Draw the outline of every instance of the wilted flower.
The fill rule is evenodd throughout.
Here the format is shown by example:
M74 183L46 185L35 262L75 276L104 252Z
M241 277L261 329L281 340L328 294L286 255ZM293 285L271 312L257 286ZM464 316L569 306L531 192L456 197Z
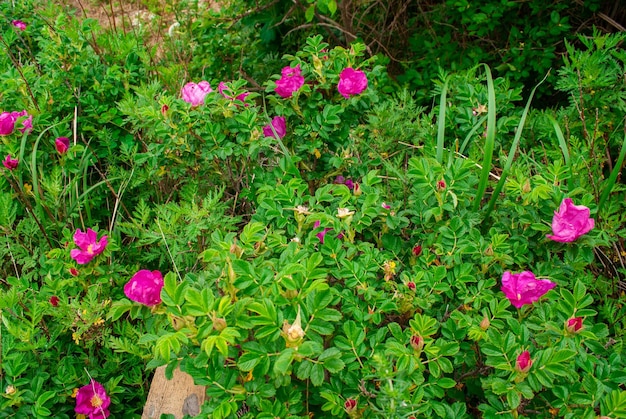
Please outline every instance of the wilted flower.
M107 418L110 414L108 408L110 405L111 401L104 388L101 384L92 379L89 384L80 388L76 395L76 402L75 413L89 416L89 419L102 419Z
M290 324L285 320L283 324L283 334L287 341L287 346L299 343L302 338L304 338L305 334L301 324L301 311L299 306L298 308L298 312L295 319L293 324Z
M340 218L344 218L350 216L352 216L355 212L356 211L351 211L347 208L338 208L337 213L337 217Z
M583 318L581 317L573 317L569 319L565 322L565 324L566 330L571 333L578 333L583 327Z
M382 202L381 205L382 208L387 210L391 209L391 206L387 204L384 202Z
M410 340L410 344L413 349L418 352L422 351L422 350L424 346L424 340L422 336L418 335L413 335Z
M15 124L16 118L11 112L4 112L0 114L0 135L5 136L9 135L13 132Z
M479 105L471 110L474 112L472 112L474 116L478 116L482 114L487 112L487 108L486 105L480 104Z
M8 154L4 160L3 159L3 164L6 168L10 170L14 170L18 165L19 162L18 159L14 159L9 155Z
M352 95L356 95L362 93L367 88L368 84L367 78L364 72L350 68L345 68L340 74L340 80L337 87L340 94L347 99Z
M5 389L5 394L11 396L9 395L13 395L16 391L15 387L12 385L8 385Z
M488 317L484 317L481 321L480 324L480 328L483 330L487 330L490 326L490 321Z
M285 117L281 116L277 116L272 119L271 124L266 125L263 129L263 133L265 137L275 137L274 130L279 138L283 138L286 134L286 121ZM273 126L274 132L272 129Z
M546 235L550 239L559 242L571 242L590 231L594 226L594 219L590 218L590 209L581 205L574 205L571 198L565 198L562 202L558 211L555 212L552 222L553 235Z
M245 92L240 94L234 98L231 96L225 93L226 92L231 90L225 82L220 82L218 86L218 92L225 98L231 100L238 100L242 102L244 102L246 97L249 95L249 92Z
M69 148L70 141L69 138L65 137L59 137L55 139L55 146L58 153L62 155L66 153Z
M304 82L304 78L301 74L300 64L295 67L284 67L281 72L281 78L276 81L276 85L275 92L280 96L284 98L288 98L292 96L295 91L299 90L303 86Z
M131 300L149 306L153 306L162 302L160 294L164 284L162 274L157 270L153 271L147 270L139 270L124 287L124 294Z
M384 279L387 281L391 280L396 273L396 265L395 261L385 261L383 264Z
M97 233L90 228L89 227L85 233L84 233L78 228L74 235L74 243L81 249L71 249L70 256L79 264L87 264L97 255L104 251L108 242L106 235L101 238L99 242L97 239Z
M557 285L553 282L545 279L537 280L532 272L526 271L517 274L513 274L508 271L504 271L502 278L502 290L506 297L510 300L511 304L517 308L521 308L524 304L531 304Z
M525 373L529 371L531 367L533 362L531 358L530 359L530 354L528 350L525 350L517 357L516 362L516 369L518 372Z
M13 20L12 23L13 26L22 31L24 31L27 27L26 23L20 20Z
M203 104L207 94L213 91L210 85L207 81L202 81L197 84L193 82L186 83L181 90L181 96L184 101L189 103L193 106L197 106Z

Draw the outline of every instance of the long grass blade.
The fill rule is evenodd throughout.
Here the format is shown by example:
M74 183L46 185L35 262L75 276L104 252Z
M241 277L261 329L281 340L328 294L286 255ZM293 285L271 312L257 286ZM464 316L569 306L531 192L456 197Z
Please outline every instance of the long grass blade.
M549 71L544 78L535 86L531 92L519 122L507 159L499 180L495 188L488 204L484 219L487 219L495 206L495 203L503 187L515 157L519 143L530 107L533 98L537 88L545 81L549 74Z
M478 212L486 190L492 163L493 153L495 146L496 124L496 107L495 90L492 75L489 66L485 64L483 64L486 74L488 93L487 129L487 135L484 148L484 155L481 174L479 181L478 188L474 204L474 210Z
M460 154L464 154L465 149L467 146L469 142L474 136L478 130L478 129L482 127L483 123L487 120L487 116L482 116L478 121L473 127L469 133L468 133L459 149L458 153Z
M446 105L447 92L448 86L448 79L450 78L446 77L443 84L440 96L440 104L438 120L437 142L436 151L436 158L438 163L442 164L443 158L443 154L445 134Z
M624 138L618 159L613 168L600 197L597 210L597 214L600 214L607 199L614 186L618 176L623 166L626 155L626 132Z

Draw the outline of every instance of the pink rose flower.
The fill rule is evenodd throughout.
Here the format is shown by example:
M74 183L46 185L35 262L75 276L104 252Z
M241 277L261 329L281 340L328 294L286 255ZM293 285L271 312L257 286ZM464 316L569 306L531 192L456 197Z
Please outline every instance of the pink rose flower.
M510 300L511 304L517 308L521 308L524 304L531 304L540 299L543 295L556 286L554 282L545 279L537 280L532 272L526 271L517 274L513 274L509 271L505 271L502 277L502 290L506 297Z
M26 23L20 20L13 20L12 23L13 26L22 31L24 31L27 27Z
M284 67L281 72L282 77L276 81L276 85L275 92L280 96L284 98L288 98L292 96L295 91L299 90L303 86L304 82L304 78L301 74L300 64L295 67Z
M124 287L124 294L131 300L149 306L153 306L162 302L160 294L164 285L164 281L161 273L157 270L153 271L145 270L138 271Z
M15 125L16 117L10 112L3 112L0 116L0 135L5 136L12 134Z
M274 133L272 130L272 126L279 138L283 138L286 134L286 121L285 117L281 116L277 116L272 119L271 124L266 125L263 129L263 133L265 137L274 137Z
M96 256L104 251L108 243L107 237L105 234L98 242L97 237L97 233L90 228L84 233L78 228L74 235L74 242L80 249L71 249L70 256L79 264L87 264Z
M14 159L9 155L8 154L4 160L3 159L3 164L7 169L12 171L13 170L17 167L19 162L18 159Z
M516 362L516 370L519 372L523 373L527 373L530 369L533 363L532 359L530 358L530 354L528 350L524 351L517 357Z
M90 419L102 419L107 418L110 414L108 408L112 402L101 384L92 379L89 384L80 388L77 393L76 398L76 403L75 412L86 416Z
M218 92L225 98L231 100L238 100L242 102L245 102L245 98L249 95L249 92L245 92L240 94L234 98L231 96L225 93L225 92L230 91L230 89L225 82L220 82L218 86Z
M324 242L324 238L327 232L332 230L332 228L324 228L321 232L317 233L316 236L320 241L321 244L325 243ZM315 229L319 228L321 224L319 220L317 221L315 221L314 226Z
M69 138L65 137L59 137L55 139L55 146L58 153L62 155L66 153L69 148L70 141Z
M22 110L24 111L18 112L15 111L11 113L12 115L15 119L16 122L18 118L26 116L28 117L22 121L23 127L18 130L23 133L28 133L32 130L33 126L32 125L32 115L29 115L26 110Z
M337 87L340 94L347 99L352 95L357 95L363 92L367 88L368 84L367 78L364 72L347 67L340 74L340 80Z
M181 94L182 98L185 102L189 103L193 106L203 105L204 101L207 94L213 91L210 85L207 81L202 81L197 84L192 82L185 84L181 90Z
M558 211L555 212L552 222L553 235L546 235L550 239L559 242L571 242L590 231L594 226L594 219L590 218L590 209L581 205L574 205L571 198L565 198L562 202Z

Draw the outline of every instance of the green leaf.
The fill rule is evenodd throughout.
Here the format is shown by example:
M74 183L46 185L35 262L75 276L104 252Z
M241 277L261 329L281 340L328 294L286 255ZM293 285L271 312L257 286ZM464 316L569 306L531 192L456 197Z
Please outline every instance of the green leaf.
M312 5L308 7L305 13L305 18L307 22L311 22L313 19L315 12L315 4L312 4Z
M450 378L444 377L442 377L436 381L436 384L440 387L445 389L452 388L456 385L456 381Z
M324 369L323 365L319 364L314 364L311 369L310 377L311 381L311 383L315 386L320 386L324 381Z
M287 348L283 350L277 358L274 365L274 372L280 374L286 374L293 360L295 351L293 348Z

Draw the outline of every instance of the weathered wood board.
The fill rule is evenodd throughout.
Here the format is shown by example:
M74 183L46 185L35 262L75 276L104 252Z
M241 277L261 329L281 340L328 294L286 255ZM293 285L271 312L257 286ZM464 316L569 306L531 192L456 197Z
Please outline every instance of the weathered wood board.
M206 387L195 385L191 376L181 371L177 368L174 372L172 380L167 380L165 376L165 365L156 369L141 419L159 419L162 414L172 414L178 419L182 419L185 414L193 416L198 415L206 396Z

